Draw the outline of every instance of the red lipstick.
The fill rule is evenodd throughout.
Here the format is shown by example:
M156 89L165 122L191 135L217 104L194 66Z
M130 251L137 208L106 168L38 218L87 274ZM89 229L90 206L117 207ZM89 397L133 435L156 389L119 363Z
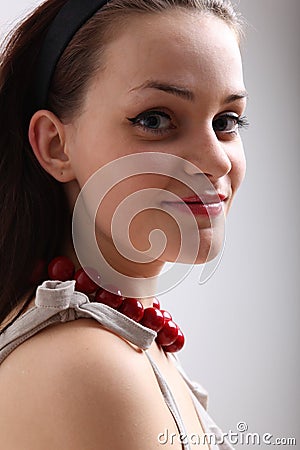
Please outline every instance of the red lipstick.
M200 215L208 217L213 217L217 216L221 214L223 210L223 202L226 198L226 196L218 193L214 193L213 195L201 195L201 199L196 195L190 197L182 198L182 201L168 202L162 202L164 203L182 211L182 212L189 213L189 212L186 208L187 205L190 211L196 216Z

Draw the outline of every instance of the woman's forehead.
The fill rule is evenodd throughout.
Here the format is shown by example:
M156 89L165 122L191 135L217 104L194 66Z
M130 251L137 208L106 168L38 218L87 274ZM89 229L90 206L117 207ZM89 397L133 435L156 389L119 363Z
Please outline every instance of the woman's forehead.
M190 16L177 12L174 14L144 15L138 18L133 18L130 26L108 45L106 56L106 71L108 83L114 83L115 88L123 92L136 93L148 88L152 80L161 80L162 84L182 86L188 86L195 91L201 87L204 92L212 86L217 87L226 95L227 91L242 91L244 87L241 57L238 42L234 31L222 20L211 15L198 15L197 19L191 20Z

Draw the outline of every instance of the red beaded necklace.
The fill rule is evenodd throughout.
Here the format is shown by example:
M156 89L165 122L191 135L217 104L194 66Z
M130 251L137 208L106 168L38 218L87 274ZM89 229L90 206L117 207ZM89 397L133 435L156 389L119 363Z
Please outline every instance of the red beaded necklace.
M48 266L48 275L51 280L65 281L74 279L76 282L75 289L91 297L92 301L103 303L117 310L133 320L157 332L156 342L167 352L176 352L182 349L185 339L180 327L173 321L169 312L165 310L161 310L159 301L155 298L152 307L144 308L141 302L137 299L124 297L110 292L98 286L87 274L82 267L75 272L75 267L72 261L68 258L64 256L60 256L53 259Z

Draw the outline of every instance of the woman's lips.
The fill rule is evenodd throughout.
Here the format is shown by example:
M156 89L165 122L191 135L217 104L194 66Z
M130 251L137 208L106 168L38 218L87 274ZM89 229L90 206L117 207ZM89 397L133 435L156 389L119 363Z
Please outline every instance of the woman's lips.
M201 195L201 198L197 196L188 197L186 198L182 198L182 201L186 203L199 203L206 204L217 203L226 199L226 196L222 194L219 194L215 193L211 195Z
M215 194L210 196L203 195L201 199L197 196L182 198L182 201L171 202L167 201L163 203L175 208L185 213L189 213L189 210L195 215L200 215L208 217L213 217L217 216L223 212L223 202L226 198L226 196L222 194ZM186 205L189 209L187 211Z

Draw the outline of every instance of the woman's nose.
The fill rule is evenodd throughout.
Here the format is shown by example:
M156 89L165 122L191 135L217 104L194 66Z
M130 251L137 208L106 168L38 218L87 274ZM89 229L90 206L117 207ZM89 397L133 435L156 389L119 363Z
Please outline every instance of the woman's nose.
M182 156L188 161L184 165L184 169L187 174L192 175L198 173L203 173L210 178L216 179L220 178L230 172L232 166L231 161L225 149L226 146L219 141L213 130L208 130L188 144L186 153ZM194 166L188 163L191 162Z

